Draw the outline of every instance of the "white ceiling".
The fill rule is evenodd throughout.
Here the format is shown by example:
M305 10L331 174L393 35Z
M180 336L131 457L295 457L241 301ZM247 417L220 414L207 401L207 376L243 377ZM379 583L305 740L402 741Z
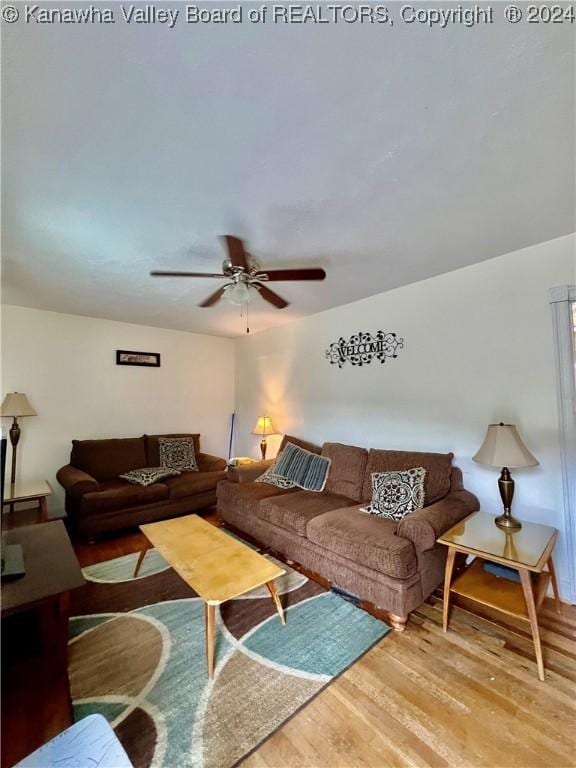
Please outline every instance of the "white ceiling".
M164 280L148 278L149 269L218 270L223 255L217 235L231 233L244 237L261 263L268 267L320 265L329 271L325 283L287 283L274 286L293 306L278 312L258 298L251 308L251 330L258 330L574 231L574 26L503 22L496 3L496 23L484 27L433 29L402 24L212 25L113 25L3 24L3 298L5 302L157 326L233 336L243 332L238 310L222 302L210 310L195 305L219 285L215 280Z

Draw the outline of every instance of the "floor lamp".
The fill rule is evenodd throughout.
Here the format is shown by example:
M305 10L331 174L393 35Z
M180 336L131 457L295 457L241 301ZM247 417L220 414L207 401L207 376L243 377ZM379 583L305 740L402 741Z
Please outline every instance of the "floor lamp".
M27 399L26 394L15 392L6 394L3 402L0 408L0 416L13 418L13 422L9 431L10 440L12 447L11 480L10 481L11 485L15 485L17 448L21 433L20 427L18 423L18 418L37 415Z

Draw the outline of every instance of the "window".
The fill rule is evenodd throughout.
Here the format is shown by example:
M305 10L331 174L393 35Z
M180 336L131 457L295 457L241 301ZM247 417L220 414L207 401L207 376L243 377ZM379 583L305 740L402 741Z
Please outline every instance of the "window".
M570 599L571 603L576 603L576 286L562 286L550 289L549 296L552 313L553 332L556 367L556 379L561 457L562 488L565 542L568 558Z

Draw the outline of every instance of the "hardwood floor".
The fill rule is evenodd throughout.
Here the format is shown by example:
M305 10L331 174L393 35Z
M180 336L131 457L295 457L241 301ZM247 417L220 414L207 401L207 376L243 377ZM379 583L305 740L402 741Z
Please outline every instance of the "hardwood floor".
M573 768L576 764L576 607L563 605L564 616L556 615L552 601L547 599L539 615L546 668L546 683L537 679L534 650L528 626L485 609L482 615L461 601L453 608L449 633L442 633L442 601L440 590L412 615L404 633L392 632L280 729L243 763L244 768L333 768L427 766L515 768ZM142 534L130 534L104 543L76 548L82 565L139 550L143 543ZM217 524L215 513L207 518Z
M404 634L391 633L276 733L242 764L245 768L315 767L386 766L451 766L461 768L488 766L504 768L574 767L575 759L576 610L565 605L565 617L558 617L549 601L540 614L546 665L546 683L538 682L531 638L524 627L501 624L460 607L453 609L452 628L445 636L442 631L442 601L436 594L412 616Z
M86 566L120 557L124 555L139 551L146 545L147 541L146 537L139 530L118 535L112 536L92 544L82 543L75 543L74 548L81 567L86 567Z
M481 615L461 602L452 609L450 631L442 633L442 599L439 591L413 614L404 633L392 632L268 739L256 752L244 761L243 768L348 768L422 766L461 768L574 768L576 749L576 607L563 605L564 616L558 616L551 601L546 601L540 613L547 682L538 681L533 646L527 625L486 612ZM132 533L90 545L76 545L77 555L82 566L139 550L145 541L141 533ZM207 517L217 524L215 513ZM18 717L28 717L23 710Z

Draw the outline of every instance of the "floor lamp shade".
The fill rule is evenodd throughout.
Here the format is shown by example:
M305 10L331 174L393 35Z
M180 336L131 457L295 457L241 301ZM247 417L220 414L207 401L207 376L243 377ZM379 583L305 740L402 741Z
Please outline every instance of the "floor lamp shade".
M501 474L498 481L500 493L504 508L504 514L496 518L496 523L499 527L507 529L517 529L521 528L521 523L511 516L511 507L514 490L514 482L510 473L510 468L519 468L535 466L540 464L523 442L515 425L500 423L489 425L483 444L473 458L475 462L489 466L501 468Z
M278 434L269 416L259 416L252 432L252 434L260 436L262 438L260 443L262 459L264 460L266 456L266 451L267 447L266 438L267 435Z
M11 484L15 484L17 446L20 438L21 431L18 422L18 418L37 415L35 410L33 409L24 393L13 392L6 395L0 407L0 416L14 418L9 432L12 450Z

